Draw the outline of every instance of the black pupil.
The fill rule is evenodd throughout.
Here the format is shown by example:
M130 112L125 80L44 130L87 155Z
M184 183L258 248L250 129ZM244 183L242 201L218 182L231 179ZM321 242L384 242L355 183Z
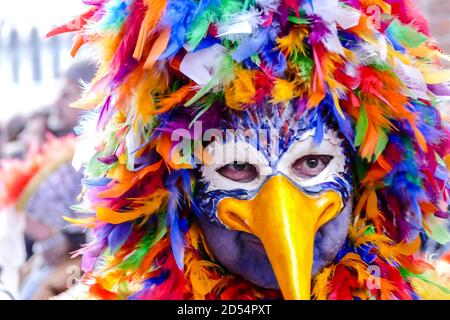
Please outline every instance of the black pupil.
M317 168L319 164L319 160L316 158L308 158L306 162L308 167L311 168Z
M241 171L245 170L246 166L246 164L240 163L234 163L233 165L233 169L237 171Z

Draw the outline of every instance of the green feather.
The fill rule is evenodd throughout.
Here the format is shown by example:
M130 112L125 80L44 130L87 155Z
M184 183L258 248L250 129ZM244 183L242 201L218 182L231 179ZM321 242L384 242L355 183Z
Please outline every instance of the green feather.
M362 158L358 156L355 161L356 169L357 176L359 181L363 180L366 175L367 175L368 169L368 165L367 161Z
M311 81L314 68L314 60L309 57L302 54L300 54L294 53L291 58L291 63L295 66L298 71L299 76L302 80L306 82L310 82Z
M148 229L145 235L136 247L135 251L128 256L118 267L119 269L124 270L129 270L136 271L141 265L143 260L151 248L163 238L167 233L165 214L161 213L158 218L158 224L148 228Z
M104 154L98 153L86 164L85 173L88 176L95 177L99 177L106 176L107 172L112 169L115 165L108 165L98 161L98 158L104 157L106 155Z
M295 16L289 16L288 19L288 21L293 23L296 24L300 24L305 25L309 24L309 20L304 18L299 18Z
M388 28L388 33L394 36L397 41L401 44L406 47L412 48L416 48L420 46L425 43L428 39L428 37L422 33L419 32L411 26L402 24L396 19L391 22Z
M444 160L441 158L439 154L435 153L436 160L440 166L444 167L445 168L446 168L446 164Z
M361 106L359 117L357 122L356 129L355 141L354 143L356 147L361 146L366 135L368 127L368 118L367 113L364 107L365 106Z
M222 0L219 7L210 7L196 17L191 25L188 30L187 35L187 39L190 46L194 49L196 48L207 34L211 23L225 22L230 19L233 15L241 11L243 7L244 3L242 1L234 0Z
M435 282L431 280L430 281L429 275L425 274L416 274L404 268L400 268L400 271L403 277L406 278L415 278L419 279L436 287L446 294L450 294L450 289L440 285Z
M373 160L377 160L381 155L385 149L389 141L388 135L383 130L379 133L377 145L375 151L375 159Z
M206 35L210 25L213 21L214 15L210 12L205 12L205 15L200 18L196 19L192 24L192 25L188 31L187 38L189 45L194 49L196 48Z
M425 220L426 225L429 227L429 232L427 229L426 231L427 235L438 243L442 245L444 245L450 242L450 235L448 225L448 220L444 219L441 219L433 215L428 215Z

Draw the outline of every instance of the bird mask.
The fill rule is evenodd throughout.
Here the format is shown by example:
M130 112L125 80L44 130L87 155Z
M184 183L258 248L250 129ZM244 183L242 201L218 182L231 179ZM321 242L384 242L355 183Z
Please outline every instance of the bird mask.
M439 66L439 61L448 59L429 34L427 23L410 0L363 1L313 0L106 0L88 1L86 13L50 33L76 32L73 54L86 43L98 51L99 72L75 106L89 111L80 125L80 140L73 164L85 167L84 201L77 207L82 214L75 223L94 229L95 240L80 251L86 276L82 280L91 296L107 299L416 299L420 290L411 279L424 278L429 265L421 260L420 240L432 238L443 245L449 240L446 226L448 195L449 133L438 110L440 97L450 94L446 84L450 74Z

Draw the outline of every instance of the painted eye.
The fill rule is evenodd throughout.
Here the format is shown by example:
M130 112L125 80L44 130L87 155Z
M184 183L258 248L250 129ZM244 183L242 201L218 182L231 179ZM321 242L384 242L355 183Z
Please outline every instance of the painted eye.
M292 170L298 177L307 179L314 177L320 174L328 165L333 158L332 156L324 155L309 155L296 160L292 166Z
M218 173L227 178L234 181L243 183L247 183L253 181L258 176L258 172L255 166L247 163L240 163L236 162L231 164L226 165L221 168L217 170Z

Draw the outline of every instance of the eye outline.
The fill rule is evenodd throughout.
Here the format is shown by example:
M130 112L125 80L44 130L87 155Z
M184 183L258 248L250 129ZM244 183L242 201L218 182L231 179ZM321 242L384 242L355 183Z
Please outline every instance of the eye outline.
M230 163L229 163L217 169L216 170L217 173L223 177L227 179L236 183L240 183L244 184L251 183L259 178L259 171L257 166L253 164L247 162L243 162L235 161ZM250 166L251 172L248 174L254 174L248 178L239 179L235 179L224 173L224 171L228 169L233 170L237 170L234 172L243 172L244 170L240 171L233 168L232 167L238 165Z
M334 156L333 155L325 154L308 154L303 156L302 156L293 161L290 167L290 169L294 175L298 178L302 180L307 180L312 179L318 177L321 173L325 171L326 169L330 164L334 158ZM318 159L324 165L318 169L316 170L318 171L313 173L315 174L299 174L297 169L294 167L300 162L305 162L312 159ZM316 168L311 168L309 169L313 170Z

